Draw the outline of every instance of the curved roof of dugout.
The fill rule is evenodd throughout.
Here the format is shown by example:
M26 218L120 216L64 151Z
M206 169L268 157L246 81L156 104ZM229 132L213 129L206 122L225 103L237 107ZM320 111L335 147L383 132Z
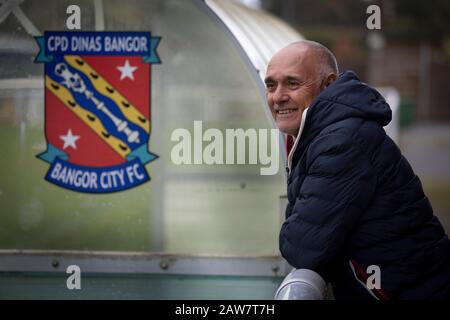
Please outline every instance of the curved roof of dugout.
M280 19L261 10L251 8L239 3L236 1L206 0L205 3L219 18L231 32L247 55L262 79L264 78L267 64L273 54L283 47L293 42L304 39L302 35L297 32Z

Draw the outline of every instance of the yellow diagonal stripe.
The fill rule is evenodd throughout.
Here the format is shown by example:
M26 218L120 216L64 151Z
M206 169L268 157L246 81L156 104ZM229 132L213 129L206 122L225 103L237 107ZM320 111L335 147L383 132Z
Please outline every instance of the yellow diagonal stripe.
M116 152L122 157L125 158L131 151L128 145L119 139L108 133L97 116L78 105L70 92L62 85L54 81L49 77L49 76L45 76L45 86L63 102L65 106L78 116L83 122L87 125L104 141Z
M88 76L97 91L115 101L118 106L127 119L144 129L148 133L150 133L150 121L130 102L116 89L111 86L100 74L79 56L73 55L65 55L65 60L73 67Z

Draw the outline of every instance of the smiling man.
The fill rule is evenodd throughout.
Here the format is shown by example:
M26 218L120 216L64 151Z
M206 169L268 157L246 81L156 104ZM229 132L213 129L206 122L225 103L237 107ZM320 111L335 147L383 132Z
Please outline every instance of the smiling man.
M269 64L266 78L267 96L269 104L273 116L279 129L283 132L293 136L297 136L303 112L312 102L317 95L327 86L336 79L338 73L337 64L331 53L324 47L320 47L308 42L303 42L289 46L282 50L273 57Z
M280 233L280 250L284 258L296 269L306 269L331 282L336 299L446 299L450 297L450 241L438 220L433 214L432 208L422 189L420 181L396 145L386 134L383 127L391 121L391 109L378 92L360 81L352 71L346 71L339 75L335 57L327 48L315 42L302 41L290 45L279 51L269 62L266 75L267 99L273 117L279 129L296 140L288 155L288 203L285 220ZM372 275L369 270L379 270L379 283L369 283Z

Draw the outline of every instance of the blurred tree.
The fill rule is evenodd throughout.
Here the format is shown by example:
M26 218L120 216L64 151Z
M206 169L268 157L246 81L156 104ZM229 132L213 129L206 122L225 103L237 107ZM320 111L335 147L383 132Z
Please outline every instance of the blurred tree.
M420 0L386 0L383 2L393 2L395 13L386 23L384 30L388 37L395 40L408 42L425 41L431 42L438 45L443 45L450 33L450 0L444 0L426 1Z
M338 1L316 0L264 0L263 6L286 21L308 39L322 43L333 51L338 59L341 70L350 69L356 72L362 79L366 79L367 50L365 40L365 29L367 16L366 11L367 3L361 0L342 0Z
M338 26L361 26L365 21L365 7L367 6L362 0L342 0L338 1L316 0L266 0L264 3L267 8L284 19L289 23L295 26L321 26L325 25Z

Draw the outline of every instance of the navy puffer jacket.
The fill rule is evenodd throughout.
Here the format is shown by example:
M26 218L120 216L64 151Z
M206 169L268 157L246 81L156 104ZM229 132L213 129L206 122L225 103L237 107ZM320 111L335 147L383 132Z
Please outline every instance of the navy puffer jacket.
M450 279L450 241L438 220L433 214L432 208L423 191L420 181L396 145L386 134L383 127L391 121L391 109L378 92L360 81L353 72L347 71L319 95L309 108L300 140L293 154L291 171L288 177L288 205L286 211L286 219L280 231L280 250L283 256L293 267L312 269L331 282L336 299L444 299L449 297ZM380 267L380 288L367 287L367 278L374 285L373 270L369 266Z

